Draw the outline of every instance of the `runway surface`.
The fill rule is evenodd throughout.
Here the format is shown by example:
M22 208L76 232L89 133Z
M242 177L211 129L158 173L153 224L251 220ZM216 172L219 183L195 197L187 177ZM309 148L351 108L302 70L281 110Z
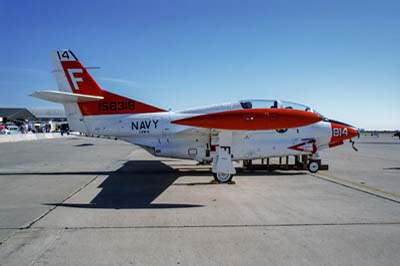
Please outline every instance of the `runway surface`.
M238 171L235 185L210 185L211 176L207 167L200 167L189 161L153 157L138 147L120 141L78 137L30 142L0 144L0 265L258 265L400 265L400 139L389 136L362 137L358 141L359 152L354 151L347 145L321 153L323 162L329 164L331 170L312 175L305 171L259 172Z

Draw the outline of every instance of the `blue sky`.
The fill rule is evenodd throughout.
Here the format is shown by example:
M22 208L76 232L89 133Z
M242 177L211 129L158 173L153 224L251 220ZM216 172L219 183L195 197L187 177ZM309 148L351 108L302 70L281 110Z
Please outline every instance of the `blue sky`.
M56 89L56 83L51 71L50 51L58 49L71 49L86 66L98 66L102 68L90 71L103 88L163 108L179 109L241 99L277 99L288 100L310 105L328 117L344 121L365 129L400 129L400 1L267 1L65 1L12 1L0 0L0 107L49 106L55 105L27 96L34 91Z

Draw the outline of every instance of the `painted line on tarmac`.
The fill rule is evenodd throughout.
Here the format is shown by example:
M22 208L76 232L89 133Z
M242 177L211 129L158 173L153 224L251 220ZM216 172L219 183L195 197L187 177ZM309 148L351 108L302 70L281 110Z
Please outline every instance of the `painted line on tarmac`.
M45 227L35 227L35 229L50 230L58 230L62 229L67 230L96 230L119 229L165 229L206 228L246 228L269 227L315 227L338 226L374 226L378 225L385 226L396 225L400 225L400 221L394 221L392 222L348 222L326 223L299 223L265 224L221 224L199 225L155 225L121 226L87 226Z
M20 228L21 230L30 228L36 223L42 219L59 206L60 205L54 205L46 211L43 214L36 218L35 219L24 226ZM92 183L94 181L101 175L97 175L91 179L86 183L81 186L76 190L70 194L64 199L63 199L61 203L63 203L65 202L81 191L86 187Z
M383 190L375 187L364 184L363 184L346 179L329 174L323 173L313 174L315 173L309 173L311 176L330 182L344 186L349 188L369 194L384 199L394 202L399 203L400 205L400 194Z

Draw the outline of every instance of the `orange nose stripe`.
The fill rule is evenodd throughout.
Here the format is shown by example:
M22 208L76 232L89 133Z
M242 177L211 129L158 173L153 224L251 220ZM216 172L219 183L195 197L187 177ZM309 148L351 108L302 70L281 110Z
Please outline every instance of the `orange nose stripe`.
M332 132L331 143L338 143L344 141L342 140L350 139L358 135L358 131L356 128L342 124L331 122Z

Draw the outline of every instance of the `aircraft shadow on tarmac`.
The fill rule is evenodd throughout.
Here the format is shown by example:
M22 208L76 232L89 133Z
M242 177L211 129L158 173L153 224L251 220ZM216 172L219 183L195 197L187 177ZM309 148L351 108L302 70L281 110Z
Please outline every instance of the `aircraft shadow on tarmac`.
M205 176L209 176L211 181L212 177L209 171L198 171L195 166L189 168L181 171L173 168L161 161L155 160L140 160L136 161L128 161L119 169L113 171L51 172L0 173L0 175L107 175L107 177L98 187L102 190L88 203L44 203L46 205L81 208L104 209L146 209L177 208L184 208L203 207L203 205L174 203L152 203L158 196L172 185L213 185L209 182L173 183L180 177L186 175ZM264 171L260 172L250 172L238 170L237 175L300 175L305 174L300 172L293 172L289 173L281 172L273 172L269 173Z
M58 206L82 208L109 209L139 209L182 208L203 207L203 205L188 204L152 203L155 199L179 178L182 174L170 167L160 161L128 161L120 168L113 172L109 172L108 177L98 186L102 190L88 203L67 203L49 204ZM103 172L98 174L105 174Z
M83 147L94 146L94 144L90 143L83 143L81 144L77 144L73 146L75 147Z
M400 167L386 167L388 168L383 168L383 170L400 170Z

